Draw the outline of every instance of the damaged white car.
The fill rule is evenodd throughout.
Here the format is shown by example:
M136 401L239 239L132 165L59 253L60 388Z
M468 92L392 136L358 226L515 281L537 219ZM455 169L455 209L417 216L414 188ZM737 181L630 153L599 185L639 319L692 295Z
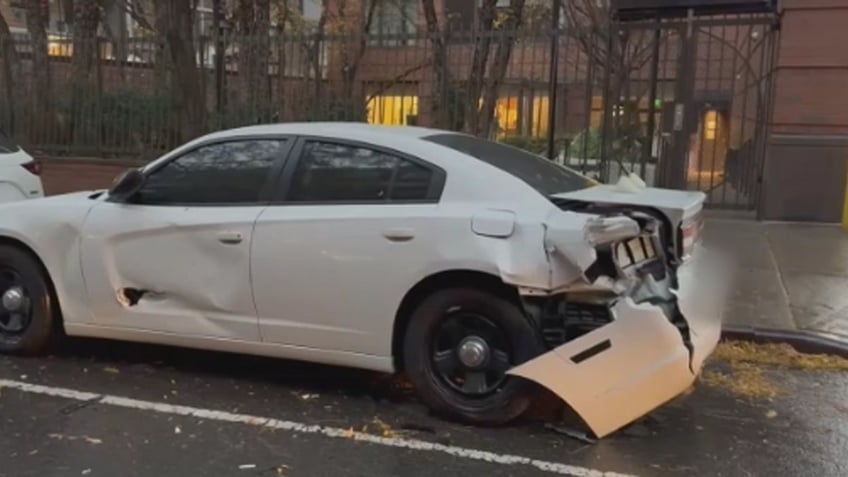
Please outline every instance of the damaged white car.
M720 298L708 292L711 279L699 247L703 193L648 188L632 177L615 186L600 185L571 170L521 150L461 134L422 128L392 128L340 122L259 126L219 132L194 140L140 169L127 171L108 191L81 192L0 206L0 352L36 354L60 334L137 341L270 356L391 372L406 371L424 402L440 413L471 423L496 424L513 420L529 407L535 382L553 391L578 413L596 435L602 438L688 389L720 337Z

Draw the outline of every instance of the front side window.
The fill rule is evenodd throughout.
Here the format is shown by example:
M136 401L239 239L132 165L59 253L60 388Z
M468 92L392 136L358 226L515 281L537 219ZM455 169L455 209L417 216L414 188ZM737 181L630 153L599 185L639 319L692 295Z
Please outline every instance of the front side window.
M361 202L422 201L430 197L431 184L434 174L430 168L412 161L384 152L367 148L349 145L315 141L309 141L305 143L301 158L293 177L289 200L295 202Z
M147 177L144 185L134 198L133 203L154 205L217 204L250 204L260 201L260 193L267 180L273 164L286 153L286 140L272 139L274 140L240 140L203 146L186 153L155 170Z

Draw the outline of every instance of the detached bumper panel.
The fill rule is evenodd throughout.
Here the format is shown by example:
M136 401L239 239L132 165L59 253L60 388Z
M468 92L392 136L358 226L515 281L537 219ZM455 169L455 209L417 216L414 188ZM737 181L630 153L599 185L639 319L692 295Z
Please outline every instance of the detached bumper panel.
M512 369L510 373L536 382L554 392L579 414L597 437L602 438L618 430L681 394L692 385L706 357L713 352L720 336L722 303L720 294L704 296L702 283L724 279L713 274L717 267L704 265L703 260L710 260L700 255L690 260L679 272L681 291L677 293L679 306L688 324L694 351L690 353L679 330L659 306L648 304L638 304L628 297L620 298L612 308L613 322ZM707 291L717 291L718 287L706 286Z

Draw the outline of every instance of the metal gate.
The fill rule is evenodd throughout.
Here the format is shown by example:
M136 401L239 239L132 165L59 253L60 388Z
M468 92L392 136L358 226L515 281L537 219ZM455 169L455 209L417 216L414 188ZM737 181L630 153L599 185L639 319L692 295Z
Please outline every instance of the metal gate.
M607 180L616 180L621 168L640 174L649 184L664 187L702 191L707 194L707 206L720 209L755 210L758 202L772 100L774 62L778 40L778 17L774 14L743 14L697 17L690 11L686 18L615 20L607 47L618 61L610 61L604 73L603 174Z

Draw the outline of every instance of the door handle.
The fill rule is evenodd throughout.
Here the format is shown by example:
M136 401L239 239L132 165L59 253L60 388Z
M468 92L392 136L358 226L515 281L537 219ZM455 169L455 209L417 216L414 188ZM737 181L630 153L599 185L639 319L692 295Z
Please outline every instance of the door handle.
M383 236L387 239L394 242L404 242L409 241L413 239L415 235L413 229L407 228L391 228L383 231Z
M217 235L219 243L231 245L238 244L242 242L243 238L242 234L239 232L222 232Z

